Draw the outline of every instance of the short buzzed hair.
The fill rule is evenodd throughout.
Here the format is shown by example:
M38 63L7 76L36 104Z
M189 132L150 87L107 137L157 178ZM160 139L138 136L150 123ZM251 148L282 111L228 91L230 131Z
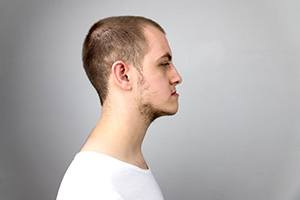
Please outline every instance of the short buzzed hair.
M148 25L155 27L162 32L165 33L162 27L157 23L150 19L139 16L117 16L105 18L95 23L90 29L84 41L82 54L83 64L84 68L89 79L99 95L101 105L103 105L108 93L108 79L111 72L111 67L114 62L121 60L126 63L134 65L137 69L141 70L141 62L148 50L148 45L144 33L145 26Z

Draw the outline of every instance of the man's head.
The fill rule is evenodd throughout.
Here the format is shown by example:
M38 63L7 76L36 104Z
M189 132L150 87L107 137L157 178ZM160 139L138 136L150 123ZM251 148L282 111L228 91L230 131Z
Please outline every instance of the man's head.
M152 120L159 116L176 113L178 106L177 96L175 86L181 82L181 78L172 63L172 54L167 40L163 28L155 22L147 18L135 16L120 16L102 19L92 26L84 42L83 49L83 59L84 67L89 78L96 90L100 98L101 104L105 102L108 96L112 91L113 85L116 85L122 89L117 91L131 91L140 112ZM115 84L112 84L111 79Z
M136 67L140 67L140 63L148 49L148 45L143 30L146 25L150 25L155 27L164 33L163 28L155 22L146 18L138 16L117 16L103 19L94 24L90 29L85 39L83 46L83 64L88 77L99 95L101 104L105 101L108 93L108 79L111 72L111 67L115 61L120 60L128 64L132 64Z

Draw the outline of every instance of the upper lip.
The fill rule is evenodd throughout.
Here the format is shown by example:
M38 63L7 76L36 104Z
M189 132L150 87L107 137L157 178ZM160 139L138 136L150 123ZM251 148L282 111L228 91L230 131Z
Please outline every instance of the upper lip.
M174 95L172 94L176 94L176 90L173 90L171 94Z

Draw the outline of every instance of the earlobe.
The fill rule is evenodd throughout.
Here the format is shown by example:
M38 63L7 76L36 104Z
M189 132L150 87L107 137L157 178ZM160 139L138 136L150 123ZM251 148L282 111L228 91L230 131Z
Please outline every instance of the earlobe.
M130 78L128 73L129 69L129 66L125 63L122 61L117 61L113 63L112 68L112 74L115 84L119 86L121 88L126 90L130 90L132 87L131 88L131 83Z

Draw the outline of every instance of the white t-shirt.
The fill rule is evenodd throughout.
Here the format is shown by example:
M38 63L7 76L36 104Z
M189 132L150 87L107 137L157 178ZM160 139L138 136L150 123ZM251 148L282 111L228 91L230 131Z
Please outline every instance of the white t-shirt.
M56 200L132 200L162 200L164 199L160 189L151 172L150 169L146 170L122 161L105 154L89 151L85 151L77 153L77 154L67 170L61 183Z

